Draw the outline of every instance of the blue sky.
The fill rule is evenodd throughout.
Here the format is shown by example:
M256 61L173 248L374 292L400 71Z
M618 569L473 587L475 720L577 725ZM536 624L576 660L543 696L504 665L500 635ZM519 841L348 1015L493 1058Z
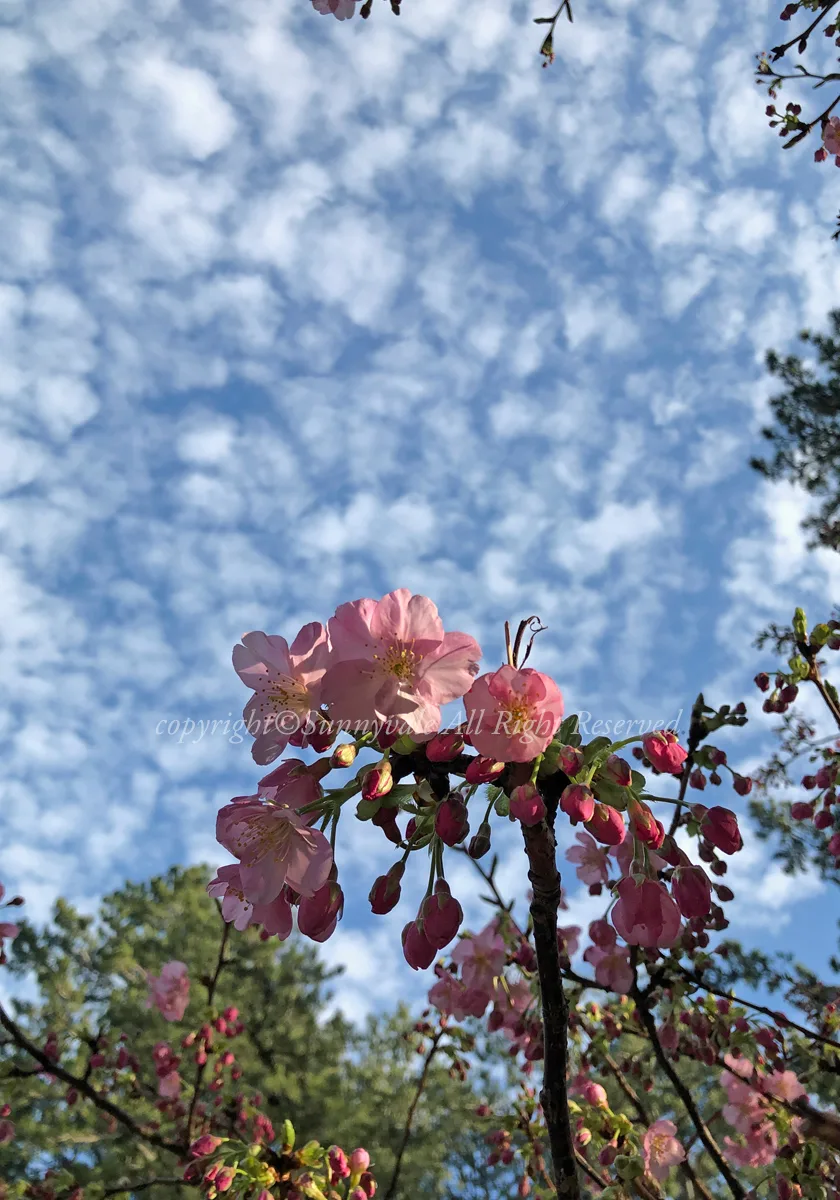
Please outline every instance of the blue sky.
M159 721L237 718L247 694L230 667L231 646L250 628L293 635L303 621L327 618L339 602L404 586L431 595L449 627L474 633L491 668L501 661L503 620L539 613L546 625L534 664L555 676L572 711L583 708L604 719L674 717L702 689L713 702L755 701L753 634L803 602L819 618L840 593L840 558L801 549L802 497L762 482L747 467L773 388L762 366L767 347L788 348L802 325L820 326L840 294L840 252L832 239L837 176L805 150L782 153L752 76L753 54L778 40L777 5L591 0L560 28L554 67L539 68L538 6L504 0L407 0L398 20L380 3L367 23L318 16L304 0L197 4L165 0L12 0L0 36L0 85L6 132L0 199L0 427L0 727L6 759L0 790L0 876L42 918L59 892L90 909L102 892L180 861L224 861L212 837L216 808L259 778L246 743L156 735ZM349 969L339 1001L351 1014L418 989L399 952L398 929L414 912L413 890L394 915L372 922L365 899L371 879L391 861L384 837L362 826L345 830L339 856L349 905L326 955ZM785 880L755 845L734 866L733 932L766 948L794 947L816 965L832 948L836 905L813 879ZM747 772L769 748L771 722L761 717L732 745L735 764ZM505 884L524 892L524 858L510 829L499 835ZM479 918L476 881L462 870L455 877L471 918ZM569 919L596 916L587 898L575 897ZM728 787L719 802L743 807Z

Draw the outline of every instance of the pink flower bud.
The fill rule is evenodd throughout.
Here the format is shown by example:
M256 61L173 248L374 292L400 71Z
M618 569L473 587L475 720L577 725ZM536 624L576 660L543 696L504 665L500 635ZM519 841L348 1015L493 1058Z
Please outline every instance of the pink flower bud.
M485 756L478 756L469 763L465 773L465 781L470 784L479 784L493 782L501 775L505 768L505 764Z
M367 800L373 800L386 796L393 788L393 778L391 766L388 760L384 760L373 767L365 774L362 784L362 799Z
M731 854L741 850L743 844L736 816L731 810L718 806L707 809L702 820L701 831L703 835L711 844L724 853Z
M682 915L685 919L703 918L710 912L712 903L711 881L700 866L687 865L678 867L673 876L671 887L672 893Z
M610 754L602 768L598 771L599 776L620 787L630 787L632 782L632 770L628 762L616 754Z
M622 814L610 806L600 803L596 803L592 818L585 823L585 827L592 836L604 844L611 845L620 845L624 840L626 831Z
M401 894L401 881L406 867L400 862L391 867L387 874L379 877L374 883L369 895L369 900L372 912L377 915L383 915L391 911L398 904Z
M646 804L631 797L628 806L628 810L632 824L633 832L638 839L656 851L660 848L665 838L665 831L663 826L654 816Z
M805 802L796 802L791 805L790 815L793 820L809 820L813 818L814 814L814 804Z
M213 1153L226 1139L208 1134L204 1134L196 1139L189 1147L189 1153L191 1157L196 1158L207 1156Z
M343 912L344 902L343 890L335 878L332 878L311 897L301 897L298 908L298 929L304 935L317 942L323 942L331 936ZM333 875L337 873L333 865Z
M559 759L559 764L562 771L572 779L581 770L584 764L584 755L582 751L579 747L571 746L562 746L560 750Z
M227 1191L231 1186L234 1180L236 1172L232 1166L223 1166L218 1172L213 1182L217 1190L221 1192Z
M595 809L596 799L590 788L582 784L571 784L563 790L560 799L560 806L562 810L570 819L571 823L586 822L592 819Z
M347 1157L343 1150L337 1146L332 1146L329 1150L329 1163L333 1178L330 1182L334 1185L340 1180L348 1177L351 1172Z
M362 1175L358 1186L362 1191L368 1200L375 1195L377 1188L374 1178L370 1172L366 1171Z
M404 957L413 970L424 969L430 966L436 955L436 948L429 941L415 920L406 925L402 932L402 941Z
M835 833L829 840L827 846L828 852L835 857L840 857L840 833Z
M751 778L738 775L735 775L733 781L733 787L736 793L742 796L749 794L752 788L753 782Z
M422 903L419 915L422 919L424 933L428 942L437 950L441 950L455 938L463 920L463 912L460 904L451 894L448 884L443 880L438 880L433 895L427 897Z
M705 789L707 781L703 772L700 768L696 768L690 773L689 780L689 786L694 789L701 790Z
M397 821L398 808L382 805L371 819L371 824L382 829L388 839L393 843L398 845L403 839Z
M426 745L426 756L430 762L448 762L457 757L463 750L465 745L462 733L458 731L450 731L437 734Z
M364 1148L357 1148L350 1154L349 1161L351 1170L354 1174L366 1171L370 1165L370 1155Z
M606 1091L602 1085L590 1080L585 1083L581 1089L581 1095L586 1102L594 1106L601 1107L608 1107L608 1100Z
M643 739L644 754L654 767L661 772L677 775L681 773L683 765L687 757L687 752L679 743L676 734L666 729L648 734Z
M510 812L512 816L520 821L522 825L531 826L538 824L545 818L546 812L545 804L535 784L525 783L513 789L510 799Z
M451 847L457 845L469 835L469 825L467 815L467 806L459 793L453 792L448 795L445 800L440 803L435 814L435 831L439 838L447 845Z
M817 829L822 830L829 828L833 825L833 818L831 812L825 809L821 809L813 818L813 824Z
M765 692L769 689L770 683L770 679L768 673L762 672L755 676L754 682L760 691Z

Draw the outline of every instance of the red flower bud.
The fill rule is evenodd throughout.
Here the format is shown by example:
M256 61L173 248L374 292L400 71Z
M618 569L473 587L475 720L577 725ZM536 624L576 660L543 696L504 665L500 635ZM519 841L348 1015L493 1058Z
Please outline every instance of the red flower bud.
M536 786L531 783L526 783L513 789L510 799L510 812L513 817L519 820L523 826L532 826L538 824L545 818L546 808L543 800Z
M369 900L372 912L377 915L383 915L391 911L399 901L401 894L401 881L406 867L400 862L391 867L387 874L377 878L372 887L369 896Z
M435 886L434 894L426 898L421 905L419 916L422 920L424 933L428 942L437 950L441 950L455 938L463 920L463 911L461 905L451 894L448 884L443 880L438 880Z
M447 762L455 758L463 751L465 743L461 731L450 731L437 734L426 745L426 756L430 762Z
M448 795L445 800L440 803L435 814L435 831L439 838L448 846L455 846L465 839L469 833L469 825L467 815L467 806L459 793L453 792Z
M404 957L413 970L424 969L430 966L436 955L436 949L429 941L415 920L406 925L402 932L402 941Z
M595 809L596 799L590 788L582 784L571 784L563 790L560 799L560 806L562 810L570 819L571 823L586 822L592 819Z
M592 818L584 824L586 829L596 840L608 845L620 845L624 840L626 832L623 815L615 809L602 803L596 803Z
M701 830L704 837L716 848L727 854L731 854L740 850L743 844L736 816L731 810L718 806L707 809L702 819Z
M505 768L505 764L484 756L478 756L469 763L465 773L465 781L470 784L479 784L493 782L501 775Z

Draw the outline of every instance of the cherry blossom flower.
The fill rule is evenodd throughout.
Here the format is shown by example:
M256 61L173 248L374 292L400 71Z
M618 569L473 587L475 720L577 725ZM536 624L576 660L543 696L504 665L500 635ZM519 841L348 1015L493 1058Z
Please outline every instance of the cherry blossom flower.
M567 926L565 927L558 927L557 931L558 939L558 945L561 951L571 958L577 953L579 946L579 937L581 932L581 928L577 926Z
M251 924L262 925L266 932L279 937L281 941L287 939L294 927L290 903L284 889L270 904L254 905L245 897L238 864L229 864L218 868L216 875L208 884L206 890L210 896L221 900L221 913L224 920L241 932Z
M563 718L564 704L560 690L550 677L530 668L517 669L505 664L495 672L483 675L475 681L464 701L468 719L467 728L473 745L480 755L506 762L528 762L546 749Z
M582 958L594 968L595 979L600 985L622 995L629 992L633 985L633 972L629 956L629 947L614 944L610 946L593 945L587 948Z
M181 1021L189 1000L190 983L187 965L179 961L170 961L163 966L159 977L147 971L146 979L150 989L146 1002L146 1009L156 1006L164 1018L171 1021Z
M256 796L233 802L223 807L217 815L216 836L221 845L240 860L240 878L244 894L251 903L263 905L275 900L286 884L303 896L312 896L327 882L333 862L332 850L324 834L309 827L302 816L290 808L260 801Z
M504 940L498 932L497 924L494 919L478 934L461 938L452 955L452 959L460 968L462 980L469 987L479 987L491 992L495 978L500 975L505 963L506 953Z
M667 948L673 945L679 935L681 924L679 909L663 884L657 881L646 879L639 881L634 877L627 876L617 884L618 899L612 911L612 922L620 936L630 945Z
M709 842L724 853L729 854L735 853L742 849L743 843L735 813L728 809L720 806L716 806L702 811L701 824L701 833ZM695 806L696 810L703 806Z
M576 839L579 844L568 849L565 856L567 861L577 864L576 871L577 878L585 884L590 885L606 883L609 879L609 863L608 852L601 847L590 834L583 832L577 832Z
M290 648L283 637L257 632L246 633L233 652L233 665L243 683L254 690L254 695L246 705L243 714L247 729L256 738L251 753L257 764L265 765L277 758L294 734L309 727L316 728L322 679L331 658L326 630L322 624L315 622L302 628Z
M478 987L468 987L451 972L437 966L438 981L430 990L428 996L429 1002L441 1012L447 1015L451 1015L457 1020L462 1020L468 1016L482 1017L491 999L491 993Z
M257 797L298 811L315 803L323 794L319 783L309 771L307 764L298 759L287 759L259 781ZM312 824L318 817L318 812L313 810L306 818L308 824Z
M356 728L393 722L410 734L436 734L440 725L440 706L461 698L469 689L477 672L481 649L472 637L458 632L445 633L436 607L429 598L413 594L407 589L398 589L379 600L363 599L339 606L328 627L333 650L332 663L323 681L322 697L328 705L332 719Z
M823 129L823 143L828 153L834 156L840 155L840 119L836 116L831 116Z
M174 1070L158 1078L158 1094L165 1099L176 1099L179 1097L182 1085L182 1081L178 1072Z
M702 867L693 865L686 859L675 871L672 879L671 890L682 916L687 919L707 917L712 905L712 893L711 882Z
M686 1157L685 1150L676 1137L678 1127L669 1119L660 1119L653 1123L645 1133L642 1146L645 1169L649 1175L660 1182L666 1178L672 1166L684 1161Z
M333 14L338 20L344 20L352 18L354 14L356 0L312 0L313 8L323 15Z

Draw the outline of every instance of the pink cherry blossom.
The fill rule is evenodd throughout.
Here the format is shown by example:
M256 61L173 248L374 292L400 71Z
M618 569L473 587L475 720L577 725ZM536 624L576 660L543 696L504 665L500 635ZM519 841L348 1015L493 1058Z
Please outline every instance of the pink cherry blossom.
M840 118L834 116L829 118L823 130L823 142L828 153L834 156L840 155Z
M158 977L147 971L146 977L150 990L146 1003L146 1009L156 1006L165 1019L172 1021L179 1021L183 1018L189 999L190 984L187 965L179 961L171 961L164 965Z
M784 1071L775 1071L761 1081L762 1091L788 1103L807 1095L806 1090L791 1069Z
M458 632L445 633L436 607L429 598L413 594L407 589L398 589L379 600L363 599L339 606L328 627L333 650L332 663L323 681L322 697L329 706L331 718L352 728L377 726L391 721L410 734L435 734L440 726L440 706L461 698L468 691L477 672L481 649L472 637Z
M159 1078L158 1083L158 1094L165 1099L176 1099L179 1097L182 1085L181 1077L177 1071L173 1070Z
M568 926L566 927L558 927L558 944L561 951L571 958L577 953L579 946L579 937L581 932L581 928L577 926Z
M608 852L601 847L590 834L583 832L577 832L576 839L579 844L568 849L565 856L568 861L577 864L576 873L578 879L585 884L590 885L605 883L609 880L609 865Z
M677 1131L676 1125L671 1120L661 1119L653 1123L645 1133L642 1146L645 1168L648 1174L660 1182L664 1180L673 1166L685 1160L686 1156L685 1150L676 1137Z
M312 0L313 8L318 12L324 15L332 14L339 20L345 20L353 17L355 10L355 4L356 0Z
M306 763L296 759L287 759L259 781L257 797L297 811L313 804L321 798L322 790L319 783L310 772ZM306 816L307 824L311 824L319 817L316 810Z
M630 945L667 948L673 945L679 935L681 924L680 912L664 885L657 881L646 879L639 882L633 877L624 877L617 886L618 899L612 911L612 921L619 935Z
M0 952L2 949L4 940L14 940L18 935L20 931L20 927L16 924L8 922L0 922Z
M324 834L309 827L302 816L290 808L263 802L254 797L229 803L217 813L216 836L221 845L240 860L240 878L244 894L251 903L263 905L274 901L286 884L303 896L312 896L327 882L333 862L332 850Z
M583 958L594 968L595 978L600 985L619 994L626 994L633 987L633 972L630 962L628 947L592 945L584 953Z
M482 1017L491 999L490 992L477 987L467 987L455 975L441 967L435 968L439 980L430 990L428 996L429 1002L441 1012L452 1016L457 1020L462 1020L469 1016Z
M246 633L233 652L233 666L244 683L255 691L242 713L248 730L256 738L251 752L254 760L262 765L272 762L286 747L292 735L317 721L321 684L330 659L330 653L326 630L320 623L314 622L302 628L290 648L283 637L257 632Z
M237 930L242 931L251 924L262 925L267 933L278 936L281 941L287 939L294 927L290 903L284 891L268 904L254 905L245 897L240 876L239 864L230 864L218 868L216 875L207 886L208 895L221 900L221 915L226 922L232 922Z
M549 676L529 668L517 669L505 664L494 673L486 674L476 680L464 701L468 719L467 727L472 743L480 755L506 762L528 762L545 750L562 720L565 705L559 688Z
M452 959L460 968L461 976L467 987L477 987L491 992L494 979L501 974L506 958L506 952L504 940L498 932L496 921L492 920L478 935L467 936L461 939L452 954Z

